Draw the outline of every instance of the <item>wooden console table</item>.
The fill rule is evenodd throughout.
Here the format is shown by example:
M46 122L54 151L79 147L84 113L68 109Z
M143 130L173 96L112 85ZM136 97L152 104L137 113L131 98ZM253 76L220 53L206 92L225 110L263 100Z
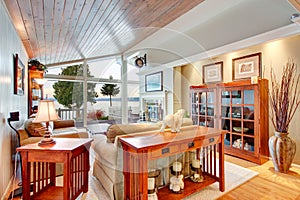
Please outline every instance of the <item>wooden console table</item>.
M16 149L21 153L22 161L22 174L23 196L23 200L36 199L62 199L66 200L75 199L82 192L86 193L88 190L88 182L89 160L89 150L92 140L85 138L80 139L76 138L55 138L56 143L42 146L39 146L38 143L25 145ZM57 187L55 181L55 163L63 163L64 167L63 187ZM30 197L30 180L33 176L33 192ZM33 174L31 175L31 162L33 165Z
M148 161L181 153L197 149L203 148L205 155L203 159L203 163L202 170L204 174L204 182L200 183L195 183L185 178L185 185L183 193L179 194L172 193L167 187L159 190L158 195L159 199L173 199L171 200L181 199L215 182L219 182L219 187L220 191L224 191L225 187L224 176L224 134L227 132L216 129L198 126L181 127L181 132L177 133L166 132L162 133L153 131L144 134L130 135L120 137L120 141L123 149L123 156L124 164L123 168L124 178L124 199L129 200L134 200L147 199L147 192L148 184L147 180L148 176Z

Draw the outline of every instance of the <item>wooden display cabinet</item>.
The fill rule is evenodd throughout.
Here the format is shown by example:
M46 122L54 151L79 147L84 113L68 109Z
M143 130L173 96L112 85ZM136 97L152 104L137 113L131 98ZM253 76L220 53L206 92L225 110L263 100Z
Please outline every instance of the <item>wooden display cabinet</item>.
M38 107L38 102L42 97L42 88L36 83L35 79L41 79L44 77L44 73L43 71L33 70L27 70L29 71L28 74L28 117L29 117L33 114L37 113Z
M260 164L265 163L268 159L268 140L269 136L268 115L268 80L262 79L256 84L251 84L250 80L245 80L228 83L217 84L213 85L193 86L190 87L191 95L191 112L194 124L209 126L213 125L217 128L228 131L227 132L224 139L225 149L225 153L235 156ZM210 105L214 105L214 118L214 123L209 123L212 117L209 111ZM204 98L208 96L214 97L214 104ZM206 108L205 112L200 111L202 107Z

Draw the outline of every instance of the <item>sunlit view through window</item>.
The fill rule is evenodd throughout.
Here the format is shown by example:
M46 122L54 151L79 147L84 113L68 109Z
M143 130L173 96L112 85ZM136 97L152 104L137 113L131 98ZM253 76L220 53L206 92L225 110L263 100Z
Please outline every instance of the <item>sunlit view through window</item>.
M121 81L121 66L116 58L110 59L91 61L87 62L88 67L87 88L87 118L88 122L97 119L97 120L101 119L106 120L111 119L122 120L121 109L122 86ZM83 89L78 90L79 88L83 88L84 81L82 69L75 73L71 73L67 72L71 65L83 65L83 63L77 63L61 66L49 67L47 74L48 78L43 88L44 90L44 98L55 100L55 105L62 118L69 118L79 120L83 120L83 112L84 106L82 102L84 97L83 93ZM128 105L127 109L129 114L136 117L134 119L138 119L139 109L139 78L137 74L140 70L134 66L128 64L127 69L127 93ZM65 91L60 94L55 89L55 85L59 82L63 82L63 85L73 85L71 90L66 86ZM67 105L65 98L69 99L70 103ZM113 92L109 91L110 87L113 87ZM89 99L91 94L93 98Z

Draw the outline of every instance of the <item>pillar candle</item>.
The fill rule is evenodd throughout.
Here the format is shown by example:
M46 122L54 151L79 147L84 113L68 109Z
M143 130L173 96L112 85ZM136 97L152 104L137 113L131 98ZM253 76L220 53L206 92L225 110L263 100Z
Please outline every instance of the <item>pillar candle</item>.
M200 160L196 159L193 159L192 162L192 166L195 168L200 168Z
M153 178L148 178L148 190L153 190L155 186L155 178L151 177Z
M182 164L179 162L174 162L173 165L173 171L178 172L180 172L182 169Z

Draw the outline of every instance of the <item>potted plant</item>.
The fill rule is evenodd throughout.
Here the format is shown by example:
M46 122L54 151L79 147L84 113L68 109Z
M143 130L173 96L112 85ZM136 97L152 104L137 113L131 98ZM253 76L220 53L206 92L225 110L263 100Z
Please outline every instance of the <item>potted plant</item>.
M97 109L97 110L89 112L87 115L87 118L93 120L108 120L108 116L105 116L105 111L101 110L102 109Z
M281 172L286 173L289 169L291 165L296 152L296 144L294 140L288 136L289 132L289 126L293 118L300 103L300 74L296 75L296 66L292 60L289 60L284 67L282 75L281 80L277 81L273 70L271 68L271 88L269 92L270 99L271 103L271 120L273 125L275 129L275 134L269 138L269 151L271 155L275 170Z
M43 64L38 61L39 60L34 59L30 59L28 62L29 69L34 70L38 70L47 72L47 67Z

